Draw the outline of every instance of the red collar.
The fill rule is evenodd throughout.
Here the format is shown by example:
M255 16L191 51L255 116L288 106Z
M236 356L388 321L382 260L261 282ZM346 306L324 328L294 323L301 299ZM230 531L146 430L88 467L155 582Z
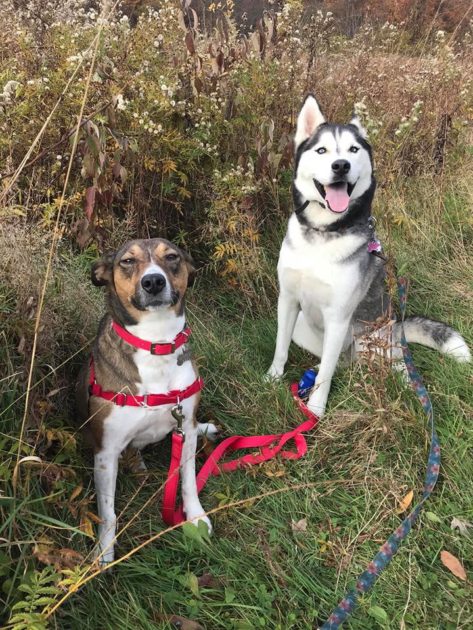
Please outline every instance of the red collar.
M129 344L137 348L149 351L153 355L166 355L174 353L179 348L187 342L192 330L186 326L175 338L172 342L164 343L153 343L142 339L130 333L124 328L114 321L112 321L112 327L119 337Z
M199 377L190 385L186 388L182 390L172 390L164 394L152 394L140 395L126 394L122 392L116 392L103 390L101 386L96 382L93 358L92 356L90 360L89 385L89 395L99 397L120 406L145 407L152 407L170 404L177 404L181 401L192 396L203 388L203 380Z

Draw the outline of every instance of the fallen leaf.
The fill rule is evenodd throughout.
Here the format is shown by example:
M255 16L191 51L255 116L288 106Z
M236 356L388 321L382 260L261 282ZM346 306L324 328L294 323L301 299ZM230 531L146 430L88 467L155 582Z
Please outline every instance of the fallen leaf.
M176 615L169 615L155 614L154 617L157 621L164 621L169 623L172 627L179 628L179 630L204 630L203 626L196 622L187 618Z
M186 618L176 615L172 615L169 619L170 623L177 628L181 630L204 630L203 626L196 622Z
M459 533L462 535L468 535L468 528L469 528L473 527L473 524L467 521L464 521L455 517L454 517L451 522L450 526L452 530L454 530L458 529Z
M101 524L102 522L102 521L99 516L90 511L87 511L86 514L87 517L93 522L97 524Z
M466 581L467 577L466 572L462 564L457 558L447 551L443 550L440 555L442 564L452 573L461 580Z
M428 520L429 520L436 523L442 523L442 521L440 517L439 517L434 513L430 511L425 512L425 514Z
M95 536L93 526L91 521L86 515L82 516L81 521L79 526L80 530L93 539Z
M84 557L78 552L69 548L55 548L52 542L45 538L38 541L35 545L33 552L34 557L40 562L47 565L53 565L57 570L68 569L72 569L84 562Z
M70 499L69 497L69 502L73 502L81 493L83 489L83 485L81 484L79 484L79 485L75 487L71 494Z
M386 623L388 619L388 615L386 611L382 608L378 606L373 606L368 609L368 615L372 617L377 621L382 624Z
M308 519L304 518L297 521L292 520L291 523L291 528L294 534L306 533L307 529L307 520Z
M204 573L198 577L198 586L201 588L216 588L220 586L219 580L209 573Z
M411 504L413 499L414 494L413 490L410 490L405 496L399 504L399 506L396 510L396 514L401 514L407 510Z

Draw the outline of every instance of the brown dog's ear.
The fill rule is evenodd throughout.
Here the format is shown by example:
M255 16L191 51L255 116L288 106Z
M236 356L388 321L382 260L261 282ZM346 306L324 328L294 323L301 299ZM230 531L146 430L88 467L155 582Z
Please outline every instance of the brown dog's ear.
M181 250L182 252L183 258L187 267L188 273L188 279L187 286L189 287L193 286L197 272L196 271L195 264L193 259L188 253Z
M93 263L91 270L91 281L96 286L105 286L112 280L113 272L113 264L116 254L115 252L111 252L104 255L100 260Z

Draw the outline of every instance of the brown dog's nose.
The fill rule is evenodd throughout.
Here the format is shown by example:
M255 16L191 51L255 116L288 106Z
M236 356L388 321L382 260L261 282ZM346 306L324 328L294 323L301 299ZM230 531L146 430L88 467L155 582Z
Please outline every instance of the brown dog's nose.
M164 275L158 273L156 274L147 274L142 277L141 281L141 285L144 290L148 293L153 295L157 295L164 288L166 284L166 280Z

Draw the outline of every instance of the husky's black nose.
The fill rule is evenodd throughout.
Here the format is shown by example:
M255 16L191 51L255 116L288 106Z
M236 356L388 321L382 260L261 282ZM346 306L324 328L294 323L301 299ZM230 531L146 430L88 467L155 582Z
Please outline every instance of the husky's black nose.
M155 273L157 274L147 274L142 277L141 281L141 285L144 290L148 293L153 295L157 295L166 286L166 280L163 274Z
M334 173L341 175L343 175L349 172L351 166L349 161L342 159L338 159L332 163L331 167Z

